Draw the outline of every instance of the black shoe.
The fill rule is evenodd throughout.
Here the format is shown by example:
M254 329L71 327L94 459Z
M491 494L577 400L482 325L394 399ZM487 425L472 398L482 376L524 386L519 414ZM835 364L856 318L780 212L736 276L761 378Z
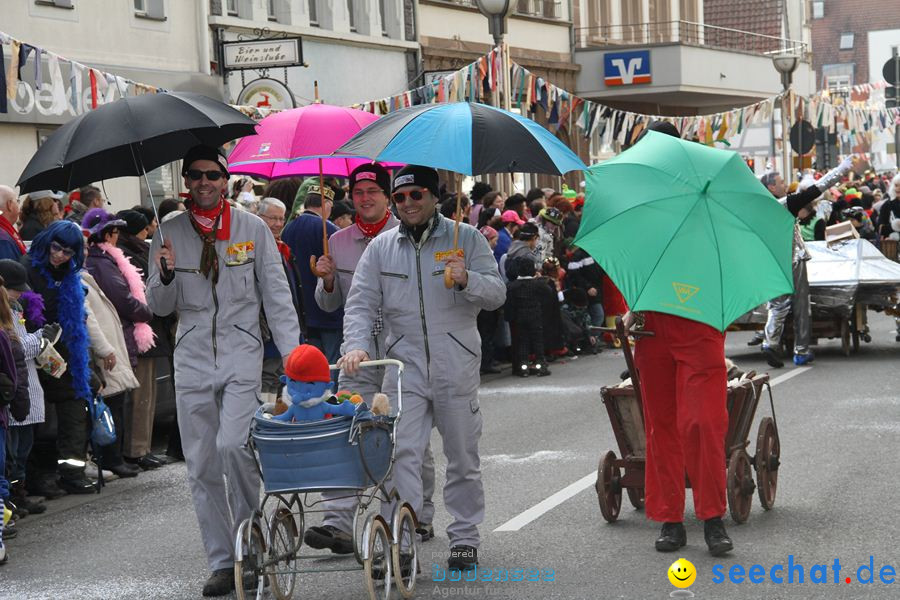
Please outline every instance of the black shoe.
M416 531L422 538L423 542L431 540L435 537L433 525L430 523L420 523L416 530Z
M448 569L453 570L466 571L474 568L478 565L477 553L477 549L471 546L465 545L452 546L448 563Z
M312 548L319 549L330 549L333 554L352 554L354 550L353 547L353 541L350 535L334 526L327 525L323 526L310 527L306 532L304 536L304 542Z
M550 370L544 365L536 364L529 370L530 374L535 375L538 377L542 377L547 376L551 374Z
M40 496L50 500L58 498L67 495L66 491L62 489L56 484L55 480L48 477L44 477L33 480L27 480L26 485L26 489L29 494L35 496Z
M721 518L715 518L705 521L704 526L704 535L707 546L711 555L716 557L721 556L729 552L733 549L733 543L726 532L724 525Z
M5 507L12 512L12 519L19 520L26 517L30 514L28 510L20 506L18 502L14 501L10 498L5 501Z
M491 366L492 367L488 367L480 369L480 373L483 374L499 374L503 371L495 367Z
M60 488L71 494L92 494L98 491L96 482L88 478L83 473L73 477L60 477L57 483Z
M775 350L766 346L762 346L762 352L766 358L768 365L774 368L784 368L784 363L778 356Z
M658 552L673 552L686 545L686 532L682 522L675 523L664 523L661 529L660 535L655 542L655 547Z
M529 371L527 365L524 364L517 367L513 366L513 375L520 377L529 377Z
M136 465L123 462L114 466L105 466L104 469L109 471L121 478L127 478L136 477L142 470Z
M21 509L26 510L28 514L41 514L46 511L46 507L42 502L29 500L27 496L27 493L24 481L12 482L10 489L11 500Z
M205 597L223 596L229 594L235 589L234 567L216 570L212 573L203 587L202 594Z
M751 340L747 342L747 345L753 347L751 346L756 346L762 344L764 337L755 335Z
M4 527L3 534L3 539L6 540L14 539L18 534L18 530L14 521L10 520Z
M126 458L124 459L126 463L132 464L137 466L143 470L150 470L159 468L165 465L163 460L151 454L148 454L138 458Z

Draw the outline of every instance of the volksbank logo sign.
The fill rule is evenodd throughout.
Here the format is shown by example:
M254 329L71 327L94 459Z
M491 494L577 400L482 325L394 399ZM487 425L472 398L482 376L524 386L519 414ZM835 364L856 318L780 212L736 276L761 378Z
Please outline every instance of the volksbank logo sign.
M638 51L612 52L604 54L604 81L607 86L615 86L652 83L652 78L650 64L650 50L639 50Z

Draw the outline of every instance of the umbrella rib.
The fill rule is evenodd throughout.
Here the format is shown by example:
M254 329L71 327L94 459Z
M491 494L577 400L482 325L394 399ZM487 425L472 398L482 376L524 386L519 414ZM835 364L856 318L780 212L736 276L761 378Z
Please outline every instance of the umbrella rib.
M720 282L720 288L722 291L720 301L720 316L723 329L726 327L725 321L724 310L725 301L724 294L724 281L722 269L722 258L717 233L709 209L709 202L707 201L704 206L712 233L713 239L715 245L717 260Z

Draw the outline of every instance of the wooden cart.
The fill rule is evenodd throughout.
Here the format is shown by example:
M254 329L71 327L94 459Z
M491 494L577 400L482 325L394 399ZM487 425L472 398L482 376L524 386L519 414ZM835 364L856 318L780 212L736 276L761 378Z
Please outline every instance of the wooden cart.
M771 388L768 374L750 377L736 386L729 386L727 398L729 421L725 442L727 499L731 516L738 524L748 520L753 495L755 490L764 509L769 510L774 506L780 460L780 446ZM621 345L632 381L632 386L602 388L601 393L622 458L611 450L601 457L595 486L602 515L610 523L617 520L621 506L622 490L625 490L632 505L639 510L644 507L644 479L646 444L640 383L637 377L630 345L626 341L623 324L618 318L616 335L623 341ZM767 390L772 414L762 419L757 429L755 454L749 455L749 436L763 388ZM686 476L686 488L691 486ZM752 477L755 470L756 484Z

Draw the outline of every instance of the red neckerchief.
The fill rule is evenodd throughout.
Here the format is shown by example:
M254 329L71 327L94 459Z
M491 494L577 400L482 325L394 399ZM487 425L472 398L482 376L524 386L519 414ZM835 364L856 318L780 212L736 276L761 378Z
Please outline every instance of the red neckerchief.
M291 252L289 246L281 240L276 240L277 248L282 257L287 261L290 261L291 257Z
M373 223L364 223L360 218L358 214L356 217L356 224L365 237L370 238L374 238L383 229L390 217L390 211L386 211L385 216L379 222Z
M18 232L5 216L0 215L0 229L1 229L9 234L17 245L21 253L25 254L27 250Z
M216 239L221 240L228 240L230 236L230 205L222 199L215 207L207 209L200 208L194 201L189 204L189 209L192 220L200 230L207 233L211 232L217 218L221 215L219 222L219 226L216 232Z

